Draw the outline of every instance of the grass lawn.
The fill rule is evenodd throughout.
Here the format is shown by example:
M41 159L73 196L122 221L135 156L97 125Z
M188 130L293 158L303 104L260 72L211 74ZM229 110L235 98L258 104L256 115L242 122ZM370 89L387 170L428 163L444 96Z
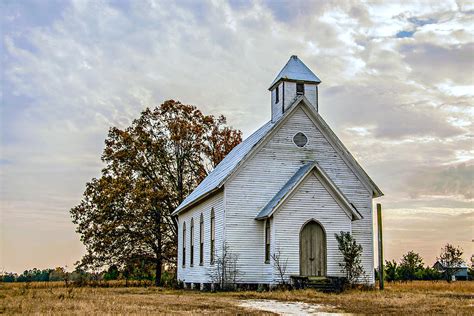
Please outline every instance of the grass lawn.
M61 282L21 284L0 283L0 313L11 314L51 313L56 314L107 314L128 313L151 314L163 313L168 314L240 314L253 315L272 314L237 306L244 299L272 299L282 301L296 301L329 306L327 311L355 313L430 314L474 314L474 282L455 282L450 284L443 282L416 281L402 284L386 284L386 291L367 291L353 290L338 294L324 294L312 290L290 291L278 291L259 293L253 292L203 293L196 291L176 290L151 287L125 287L116 283L113 287L73 287L65 288Z

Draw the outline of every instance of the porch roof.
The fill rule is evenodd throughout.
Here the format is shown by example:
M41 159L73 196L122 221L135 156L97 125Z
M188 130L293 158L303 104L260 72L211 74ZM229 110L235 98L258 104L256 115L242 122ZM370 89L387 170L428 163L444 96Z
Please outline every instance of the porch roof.
M258 220L263 220L270 217L296 189L303 181L305 177L314 170L319 176L318 178L323 181L326 186L333 194L338 202L351 219L354 220L362 219L363 217L356 208L345 196L315 161L311 161L300 167L295 173L260 211L255 219Z

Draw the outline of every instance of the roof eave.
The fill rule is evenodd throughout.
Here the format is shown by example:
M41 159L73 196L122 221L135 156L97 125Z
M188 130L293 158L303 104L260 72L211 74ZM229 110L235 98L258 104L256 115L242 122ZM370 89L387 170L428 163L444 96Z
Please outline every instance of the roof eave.
M384 193L376 186L378 185L373 184L373 198L378 198L384 196Z
M278 80L271 84L271 86L267 89L270 91L272 91L280 82L284 81L291 82L295 82L309 84L313 84L317 85L321 83L321 81L303 80L293 79L280 77Z
M384 195L382 191L378 187L357 161L324 120L318 113L312 110L310 106L306 104L314 118L321 123L321 126L325 133L327 133L326 137L334 142L334 146L339 148L341 154L341 158L343 158L349 166L356 174L359 178L366 186L372 194L372 197L375 198L380 197Z
M220 185L215 188L207 192L196 199L190 203L181 208L178 205L178 208L170 215L172 216L176 216L203 202L203 201L222 190L224 185Z
M345 207L349 212L352 215L351 218L352 221L356 220L360 220L364 218L363 217L362 215L357 209L347 198L343 193L335 184L330 178L324 171L322 168L321 168L316 164L314 168L311 169L316 169L326 183L336 195L340 200Z
M259 216L255 217L255 220L264 220L270 217L271 216L265 215L263 216Z

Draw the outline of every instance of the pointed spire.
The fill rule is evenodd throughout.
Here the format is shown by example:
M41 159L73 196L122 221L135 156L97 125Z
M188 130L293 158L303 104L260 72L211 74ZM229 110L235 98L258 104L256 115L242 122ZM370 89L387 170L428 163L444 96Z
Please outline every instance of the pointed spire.
M321 81L297 56L293 55L286 64L277 76L270 86L269 90L272 90L275 85L281 80L298 81L303 81L303 82L319 84Z

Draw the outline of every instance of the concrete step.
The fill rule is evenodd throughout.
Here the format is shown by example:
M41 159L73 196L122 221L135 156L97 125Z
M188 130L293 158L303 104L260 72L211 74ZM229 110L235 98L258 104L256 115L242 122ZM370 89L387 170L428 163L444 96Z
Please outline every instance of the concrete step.
M331 280L325 277L309 277L308 280L308 284L331 284Z
M295 288L311 288L318 291L327 292L340 292L343 290L344 282L345 282L343 278L335 277L315 277L296 276L292 277Z

